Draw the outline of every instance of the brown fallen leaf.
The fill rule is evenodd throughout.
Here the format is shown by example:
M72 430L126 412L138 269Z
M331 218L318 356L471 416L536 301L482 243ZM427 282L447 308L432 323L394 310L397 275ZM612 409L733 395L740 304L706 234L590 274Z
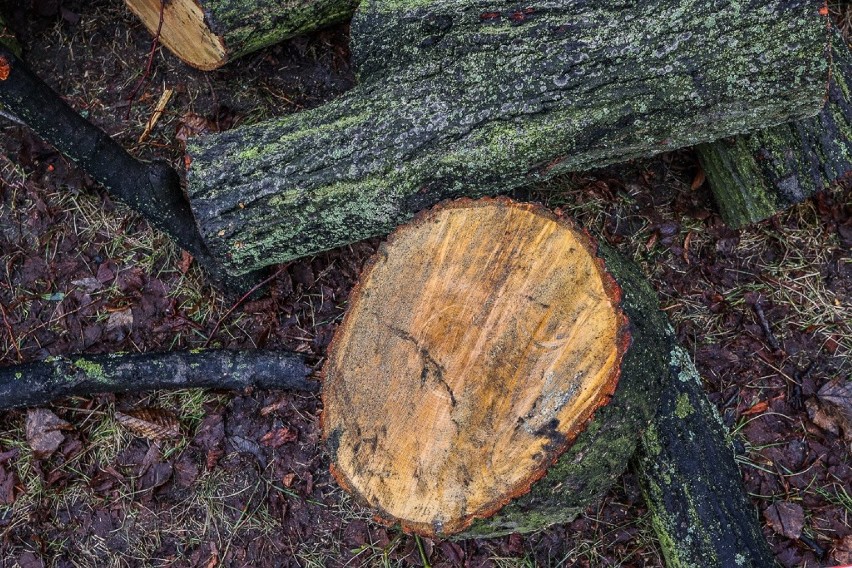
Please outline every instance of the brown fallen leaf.
M764 517L771 528L777 533L792 539L796 539L800 538L804 524L804 512L801 506L794 503L782 502L778 502L769 506L764 512Z
M706 174L703 169L699 169L695 176L694 176L693 180L691 184L691 188L693 191L698 189L705 183L706 179Z
M852 382L837 380L828 383L821 388L817 394L820 404L831 417L838 428L843 431L844 438L848 441L852 443Z
M57 450L64 440L64 435L60 430L72 430L71 425L57 416L51 411L46 409L33 409L28 411L26 423L26 438L29 445L37 459L45 459L49 457Z
M275 449L289 442L297 441L297 431L284 427L266 433L260 440L261 444Z
M180 437L180 425L178 419L172 412L158 408L142 408L125 412L115 411L115 420L138 436L152 440L159 440Z

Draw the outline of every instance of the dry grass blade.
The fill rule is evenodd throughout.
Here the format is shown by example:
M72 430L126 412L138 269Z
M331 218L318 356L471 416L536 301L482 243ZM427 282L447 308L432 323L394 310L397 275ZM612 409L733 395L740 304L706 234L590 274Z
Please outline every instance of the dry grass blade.
M116 421L138 436L152 440L160 440L180 437L180 425L178 419L172 412L158 408L143 408L125 412L115 411L115 417Z

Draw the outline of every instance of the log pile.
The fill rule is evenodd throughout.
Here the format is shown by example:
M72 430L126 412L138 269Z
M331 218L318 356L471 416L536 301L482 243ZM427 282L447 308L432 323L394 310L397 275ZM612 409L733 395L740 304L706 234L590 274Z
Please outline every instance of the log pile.
M678 0L599 3L551 2L539 9L518 10L516 3L445 0L408 5L382 0L363 1L352 23L352 47L362 83L343 97L316 109L200 139L189 146L188 192L203 238L231 272L240 273L385 233L443 198L501 193L570 170L584 170L815 115L821 108L828 78L826 21L812 2L763 0L743 11L737 4L699 4Z

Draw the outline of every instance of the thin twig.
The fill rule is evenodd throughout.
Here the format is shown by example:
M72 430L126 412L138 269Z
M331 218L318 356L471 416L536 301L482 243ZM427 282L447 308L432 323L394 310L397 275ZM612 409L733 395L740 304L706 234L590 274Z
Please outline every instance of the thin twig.
M160 4L159 21L157 30L153 37L146 67L144 73L127 99L128 103L125 120L130 118L133 103L137 95L150 76L154 58L157 49L159 45L159 41L164 21L164 13L166 4L168 0L161 0Z
M203 348L207 348L214 338L216 333L224 321L235 310L258 290L273 280L289 267L289 263L283 266L273 274L256 285L235 302L232 306L218 321L211 332L203 347Z

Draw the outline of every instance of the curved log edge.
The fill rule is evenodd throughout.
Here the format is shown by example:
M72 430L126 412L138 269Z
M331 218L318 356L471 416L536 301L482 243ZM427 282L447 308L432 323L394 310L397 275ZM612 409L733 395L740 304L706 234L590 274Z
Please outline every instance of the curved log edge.
M323 435L329 446L335 477L359 502L379 511L378 517L388 524L399 523L405 531L455 538L484 537L537 530L557 522L566 522L607 489L625 468L637 442L636 432L647 426L656 409L663 378L667 375L670 338L656 297L637 269L562 218L538 206L500 199L460 200L440 205L395 232L364 271L343 323L336 333L325 369ZM607 297L621 309L623 335L607 333L610 309L599 304ZM617 388L601 387L596 358L617 366ZM621 357L607 354L618 346Z
M747 496L728 436L728 432L717 411L704 394L700 377L687 351L676 346L672 351L670 384L664 389L657 417L643 435L634 462L636 471L668 568L773 568L777 566L761 529L756 509Z
M159 389L203 388L241 390L250 387L261 389L277 389L313 392L319 391L319 383L309 379L312 370L306 366L301 355L290 352L202 350L156 353L62 356L52 357L44 361L8 367L0 367L0 410L26 406L42 405L60 397L73 396L88 396L98 393L136 392Z

